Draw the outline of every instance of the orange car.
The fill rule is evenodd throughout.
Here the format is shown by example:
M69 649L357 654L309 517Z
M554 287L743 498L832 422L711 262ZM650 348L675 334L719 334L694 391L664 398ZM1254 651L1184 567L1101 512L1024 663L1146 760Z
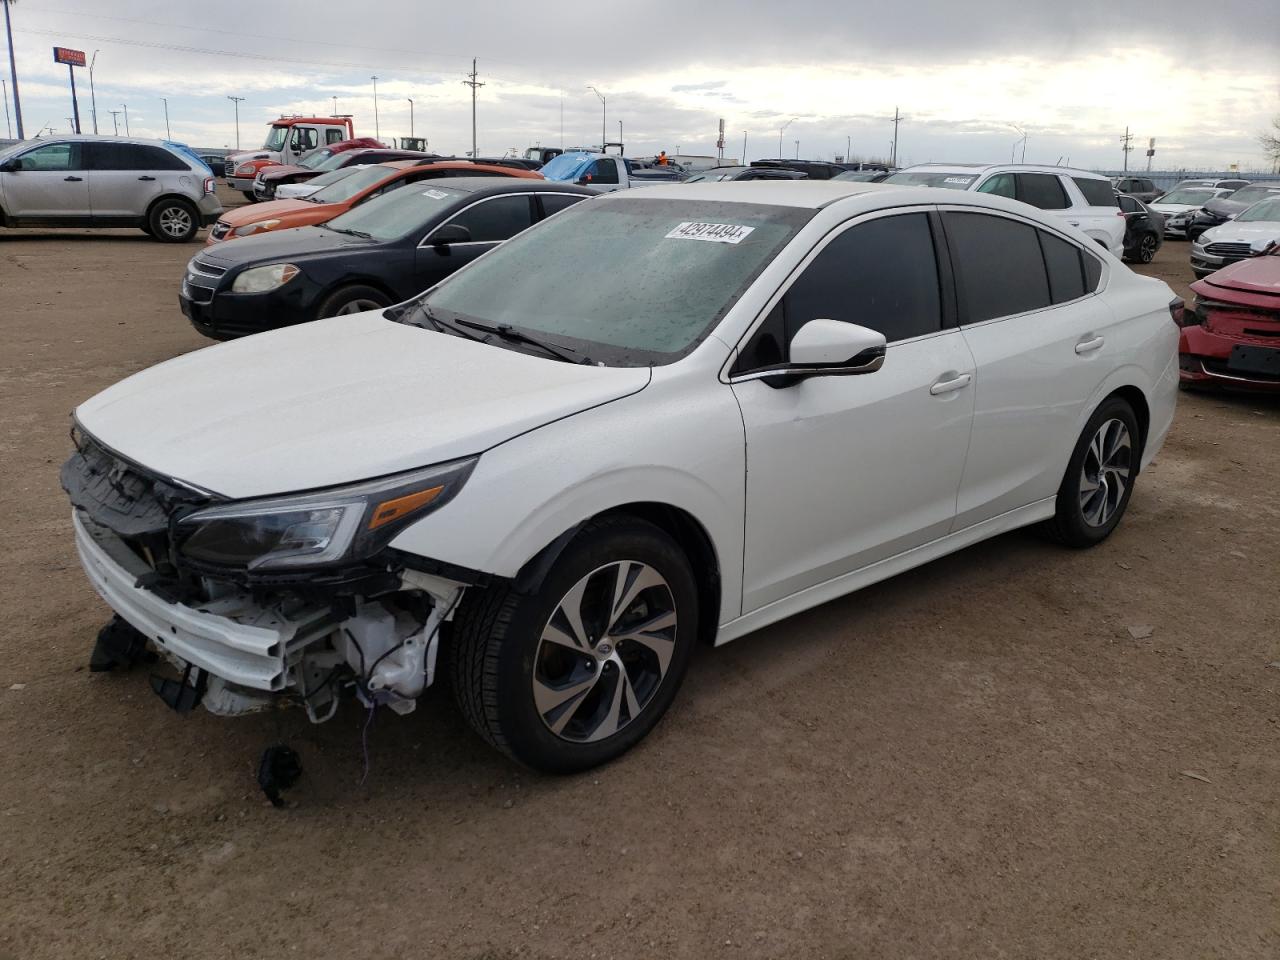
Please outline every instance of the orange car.
M500 176L542 179L541 174L523 169L461 160L401 160L367 166L303 199L285 199L247 205L226 211L210 230L207 243L211 244L268 231L315 225L326 222L373 197L417 181L449 177Z

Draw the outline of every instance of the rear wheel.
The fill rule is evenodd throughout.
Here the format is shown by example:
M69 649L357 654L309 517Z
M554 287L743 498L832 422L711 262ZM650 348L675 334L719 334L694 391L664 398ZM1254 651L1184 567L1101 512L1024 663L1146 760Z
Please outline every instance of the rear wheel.
M1151 264L1159 248L1159 240L1155 233L1146 233L1143 236L1135 253L1138 262Z
M317 311L317 318L322 319L337 316L353 314L387 307L391 305L391 299L375 288L364 285L353 285L335 291L324 299Z
M195 207L188 201L177 198L168 198L155 203L148 217L148 233L156 239L165 242L188 242L195 239L200 227L199 219Z
M555 562L535 595L524 595L507 586L469 590L455 620L451 654L452 685L463 715L484 739L518 761L541 771L560 773L580 771L614 759L635 745L656 725L673 701L686 671L698 620L698 595L689 562L678 546L662 530L636 518L614 517L587 524Z
M1087 423L1075 447L1057 496L1055 516L1047 524L1049 532L1060 542L1073 547L1089 547L1104 540L1115 528L1126 510L1138 472L1140 457L1140 435L1136 417L1129 402L1114 396L1102 404Z

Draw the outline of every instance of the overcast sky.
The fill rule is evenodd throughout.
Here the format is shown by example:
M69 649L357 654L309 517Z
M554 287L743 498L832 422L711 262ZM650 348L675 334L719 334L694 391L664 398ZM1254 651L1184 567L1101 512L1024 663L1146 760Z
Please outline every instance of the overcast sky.
M202 147L236 146L231 95L240 96L240 146L258 147L269 120L283 113L333 112L354 113L358 134L375 134L373 74L379 77L377 131L385 139L409 134L411 97L415 132L441 153L470 148L470 91L462 82L474 55L479 61L478 140L482 155L522 150L534 144L578 146L600 142L603 107L588 85L605 94L608 139L622 135L631 156L667 150L714 155L718 120L726 120L725 157L740 158L745 132L748 158L779 155L815 157L886 155L896 106L906 118L899 132L900 160L1007 161L1025 129L1027 161L1118 170L1126 124L1135 136L1130 167L1144 167L1147 138L1157 138L1155 168L1256 169L1265 162L1256 137L1280 111L1280 0L1167 0L1135 6L1097 0L917 0L897 4L818 0L597 1L592 3L309 0L231 3L220 0L20 0L11 8L26 135L46 126L65 133L71 111L66 68L52 63L53 44L98 52L94 74L99 131L124 129L124 106L133 135L165 136L163 97L168 97L172 137ZM89 72L77 70L83 130L92 132Z

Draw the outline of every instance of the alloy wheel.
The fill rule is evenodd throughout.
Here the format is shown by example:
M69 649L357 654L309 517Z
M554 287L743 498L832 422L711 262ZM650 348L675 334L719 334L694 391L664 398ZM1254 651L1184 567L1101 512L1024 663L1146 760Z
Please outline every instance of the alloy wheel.
M1151 263L1155 256L1157 251L1157 241L1154 234L1145 234L1142 240L1139 253L1140 260L1144 263Z
M380 308L382 304L371 299L358 298L347 302L341 308L336 311L335 316L349 315L374 310Z
M193 221L191 215L185 208L178 206L170 206L161 211L159 218L160 229L168 236L176 238L182 238L188 235L192 229Z
M1103 527L1111 519L1122 502L1129 487L1132 467L1132 443L1128 427L1123 421L1113 418L1104 422L1094 436L1085 454L1079 486L1079 503L1085 523L1093 527Z
M546 727L560 739L582 743L605 740L636 720L651 702L667 674L675 647L677 619L674 595L665 578L656 569L640 561L624 560L603 565L580 579L560 600L542 631L535 656L532 689L536 709Z

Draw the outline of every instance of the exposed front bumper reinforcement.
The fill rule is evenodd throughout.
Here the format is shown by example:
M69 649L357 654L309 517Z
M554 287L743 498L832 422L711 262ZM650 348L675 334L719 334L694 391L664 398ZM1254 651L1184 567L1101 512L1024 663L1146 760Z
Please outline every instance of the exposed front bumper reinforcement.
M289 669L299 660L303 648L333 631L337 624L327 607L318 605L290 612L262 606L247 593L224 596L195 608L171 602L136 584L139 578L152 571L111 533L84 522L77 512L72 514L78 555L93 586L110 607L148 638L163 653L185 664L192 664L231 684L269 693L284 691L289 682Z

